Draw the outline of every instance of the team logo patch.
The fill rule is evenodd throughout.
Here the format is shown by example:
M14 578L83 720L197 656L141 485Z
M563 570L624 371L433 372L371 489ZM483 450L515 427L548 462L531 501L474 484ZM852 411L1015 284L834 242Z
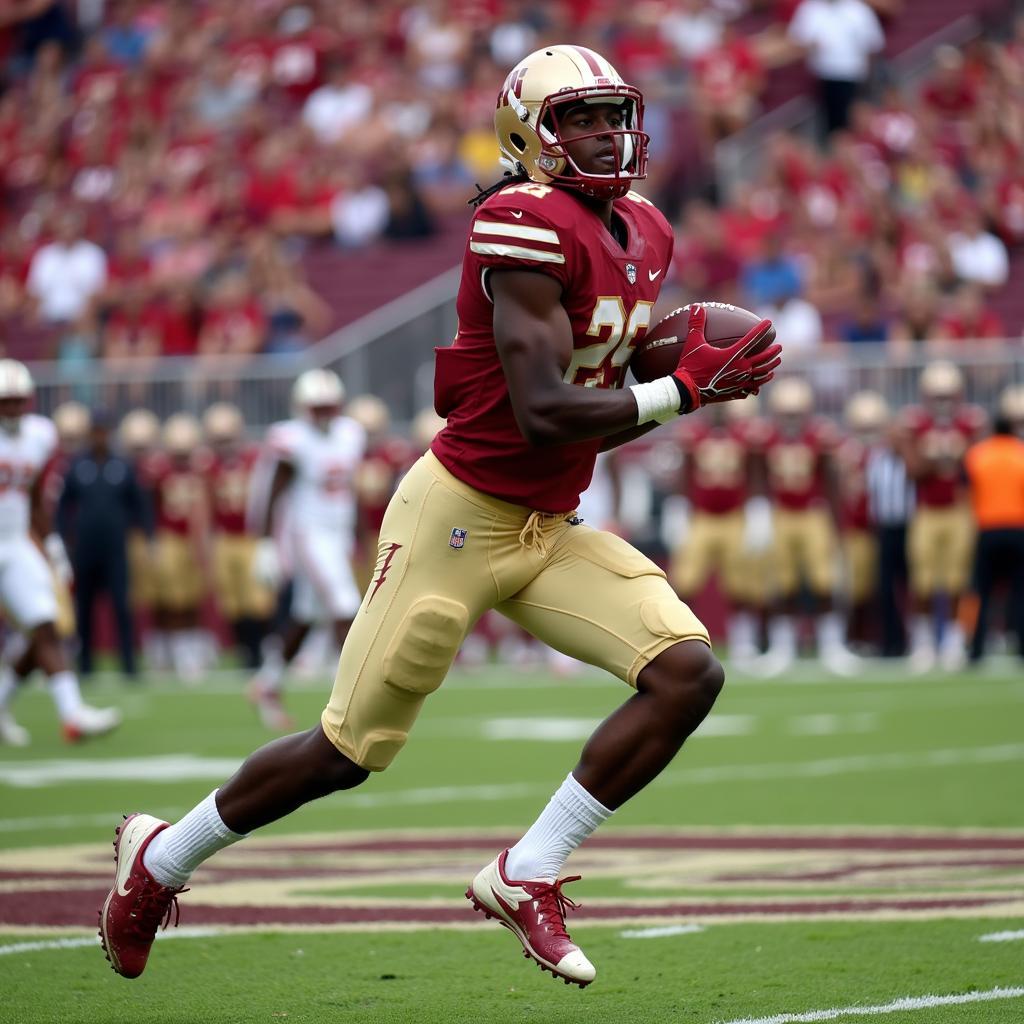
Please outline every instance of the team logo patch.
M451 532L449 543L451 548L456 549L460 549L465 546L466 538L468 533L467 529L453 528Z
M580 525L584 523L584 519L579 516L575 514L567 518L567 522L572 526L576 526Z
M632 263L627 263L625 267L625 274L630 285L635 284L637 279L637 267Z

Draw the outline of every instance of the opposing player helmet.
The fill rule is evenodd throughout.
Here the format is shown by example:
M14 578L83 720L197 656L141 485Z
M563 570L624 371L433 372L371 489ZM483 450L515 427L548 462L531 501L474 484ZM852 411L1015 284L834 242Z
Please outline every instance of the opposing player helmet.
M225 402L219 402L210 406L204 414L202 422L204 435L207 441L212 444L236 441L242 436L245 427L243 415L236 405Z
M532 181L574 188L593 198L608 200L624 196L634 181L646 177L648 135L643 130L643 97L638 89L625 83L612 64L594 51L582 46L562 44L545 47L530 54L513 67L499 93L494 123L503 165L514 173L525 173ZM585 173L575 164L559 131L559 113L582 104L612 104L620 107L623 127L579 136L572 140L608 135L615 139L616 169L608 174Z
M53 411L52 418L60 440L66 444L75 444L81 442L89 432L91 424L91 415L88 408L80 402L74 401L68 401L60 405Z
M880 429L888 419L889 411L886 400L880 393L869 390L864 390L854 394L847 403L845 409L845 417L848 425L854 430L867 432Z
M120 423L118 434L122 446L127 450L133 452L140 452L154 447L159 439L160 431L159 419L150 409L138 408L127 413Z
M9 433L16 433L19 427L20 421L34 392L34 382L26 366L17 360L9 359L0 359L0 428Z
M373 395L365 394L357 396L349 401L346 406L346 415L357 421L369 435L376 435L385 433L390 428L390 415L386 404L380 399Z
M332 371L324 369L313 369L304 372L295 381L292 392L292 402L297 412L302 414L314 409L329 408L339 408L344 400L345 393L343 384L339 376Z
M962 392L964 385L963 375L956 365L946 360L940 360L928 364L922 372L919 383L921 394L928 398L950 398L958 396Z
M813 395L810 385L805 379L798 377L786 377L774 384L769 390L769 403L772 413L779 416L792 415L805 415L813 409Z
M165 423L162 436L163 446L169 454L176 456L186 456L190 454L199 446L201 439L201 433L199 424L195 417L190 414L182 412L171 415Z

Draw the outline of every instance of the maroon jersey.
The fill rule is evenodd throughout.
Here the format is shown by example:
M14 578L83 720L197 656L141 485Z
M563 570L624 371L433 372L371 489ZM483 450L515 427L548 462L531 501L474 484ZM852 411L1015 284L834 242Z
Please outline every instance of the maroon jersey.
M156 525L157 529L185 536L191 533L197 509L201 507L204 484L203 479L191 462L183 464L165 456L153 466L153 488Z
M837 430L829 422L810 418L797 433L792 435L782 432L777 426L770 429L762 442L766 462L769 493L775 504L786 510L800 511L826 504L828 499L825 466L826 457L833 453L838 441Z
M214 531L234 535L246 534L246 513L251 473L259 455L257 447L247 447L227 454L219 454L209 451L202 453L198 461L198 467L206 482L210 501L211 521Z
M976 406L961 403L948 418L938 418L922 407L911 407L905 411L903 421L915 449L930 464L924 475L916 479L916 499L919 507L943 508L956 504L960 496L965 452L983 430L986 418L984 412Z
M615 212L629 236L624 250L607 229L599 216L572 191L530 183L509 186L487 200L476 212L466 250L457 305L459 330L451 347L436 350L435 408L448 422L431 444L435 455L453 475L488 495L552 514L573 510L590 482L601 438L550 446L532 446L524 439L516 422L493 334L493 307L488 291L487 271L493 269L538 271L554 277L563 287L561 300L571 322L574 349L563 379L580 387L621 388L630 354L651 323L652 310L672 257L673 237L667 221L649 202L632 192L613 203Z
M745 425L740 423L716 425L707 422L682 420L677 436L685 454L683 495L689 499L695 511L715 515L725 514L741 509L748 497L748 443Z
M868 446L858 438L850 437L842 441L836 450L837 472L839 486L842 526L847 529L864 530L870 528L866 479L866 469L869 452Z

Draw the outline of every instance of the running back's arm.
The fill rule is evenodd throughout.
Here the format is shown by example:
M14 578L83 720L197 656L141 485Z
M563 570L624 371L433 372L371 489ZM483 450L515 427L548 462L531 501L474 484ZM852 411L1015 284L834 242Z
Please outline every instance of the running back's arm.
M562 379L571 359L573 344L570 320L561 302L562 285L553 278L534 272L493 270L488 278L494 304L493 329L516 420L525 439L532 445L559 444L599 437L608 437L637 428L638 406L629 391L579 387Z

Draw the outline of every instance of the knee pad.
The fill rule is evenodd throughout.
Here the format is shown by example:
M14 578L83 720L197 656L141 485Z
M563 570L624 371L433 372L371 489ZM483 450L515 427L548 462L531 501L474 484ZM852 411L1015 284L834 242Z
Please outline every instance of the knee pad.
M468 610L462 603L437 596L427 596L413 603L400 624L384 656L383 663L384 680L392 688L413 698L422 698L436 690L441 684L456 654L468 627Z

